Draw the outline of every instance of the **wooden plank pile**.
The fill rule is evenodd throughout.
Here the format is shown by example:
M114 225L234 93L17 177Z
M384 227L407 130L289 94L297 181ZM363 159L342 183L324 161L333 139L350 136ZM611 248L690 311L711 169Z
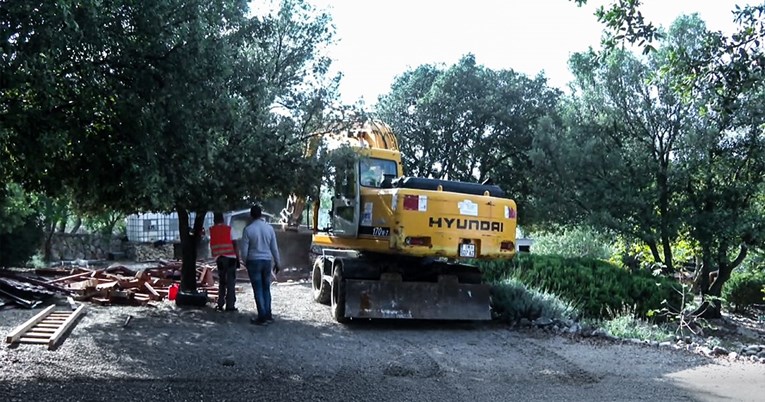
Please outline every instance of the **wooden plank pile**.
M88 301L101 305L121 304L128 305L149 305L153 302L167 298L172 285L180 281L181 261L160 261L156 267L142 269L135 271L121 265L115 265L102 269L94 269L79 267L73 267L68 275L49 280L45 283L60 287L70 293L75 300L82 301ZM197 286L200 291L207 291L210 301L217 300L217 285L214 279L213 272L214 265L197 262Z
M55 295L60 290L53 286L49 286L44 283L30 278L22 277L10 271L0 270L0 309L6 305L30 309L36 308L46 300Z
M142 269L132 269L123 265L114 265L104 268L76 266L38 269L33 276L30 272L0 272L0 298L6 304L11 303L24 308L35 308L47 298L57 294L71 297L80 302L88 301L100 305L150 305L168 298L171 286L180 284L182 262L175 260L169 261L161 260L155 263L141 263ZM197 290L207 292L209 302L217 301L218 293L217 270L214 262L197 261L196 270ZM246 276L246 270L241 266L239 271ZM242 286L236 286L237 293L242 290Z

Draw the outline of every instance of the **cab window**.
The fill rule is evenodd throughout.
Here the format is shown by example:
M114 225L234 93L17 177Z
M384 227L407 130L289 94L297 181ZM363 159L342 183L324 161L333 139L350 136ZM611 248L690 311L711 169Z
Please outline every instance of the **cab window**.
M386 177L395 178L397 175L397 165L395 161L376 158L363 158L359 160L360 184L365 187L375 187L379 188Z

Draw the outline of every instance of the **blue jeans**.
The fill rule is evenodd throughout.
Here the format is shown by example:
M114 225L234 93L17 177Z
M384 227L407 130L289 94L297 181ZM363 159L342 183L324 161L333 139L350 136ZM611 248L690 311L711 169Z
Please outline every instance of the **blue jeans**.
M271 308L271 296L270 289L272 260L247 260L246 265L254 293L258 314L258 320L264 320L272 317Z

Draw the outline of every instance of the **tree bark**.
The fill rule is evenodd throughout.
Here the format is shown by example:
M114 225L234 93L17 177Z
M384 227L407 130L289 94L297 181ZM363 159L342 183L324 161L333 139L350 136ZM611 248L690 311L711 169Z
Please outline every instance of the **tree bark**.
M648 245L653 257L656 262L660 263L664 263L658 249L657 245L655 241L651 240L652 241L646 241L647 246Z
M68 220L69 215L68 213L64 213L61 219L58 223L58 232L61 233L65 233L66 231L66 227Z
M742 244L735 260L729 263L723 260L718 261L717 267L717 271L712 271L708 268L703 269L699 283L700 283L702 298L702 303L693 314L706 319L722 318L720 301L723 286L731 276L733 269L742 263L748 252L748 247ZM709 277L713 272L717 272L713 280ZM710 266L705 262L705 267Z
M82 224L82 218L81 216L77 216L74 226L71 230L70 233L72 234L76 234Z
M666 267L668 273L672 273L675 271L674 267L672 251L671 240L668 236L662 234L662 246L664 253L664 264Z
M46 263L50 263L52 258L52 238L56 230L56 221L52 222L49 222L45 224L46 236L44 246L44 259Z
M189 293L196 293L196 274L197 246L202 235L202 233L206 211L196 213L193 225L193 227L189 228L189 212L186 208L177 207L182 254L182 261L180 290Z

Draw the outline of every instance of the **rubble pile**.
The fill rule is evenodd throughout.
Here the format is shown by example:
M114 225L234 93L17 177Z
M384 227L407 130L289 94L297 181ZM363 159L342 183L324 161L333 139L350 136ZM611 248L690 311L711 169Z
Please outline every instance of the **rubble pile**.
M20 308L36 308L47 299L58 294L71 297L78 302L88 301L100 305L120 304L125 305L147 305L168 298L171 292L171 288L179 286L181 274L181 261L159 260L154 267L134 270L122 265L116 264L105 268L97 269L82 266L38 269L35 274L11 271L0 271L0 307L5 304L14 304ZM207 292L209 302L217 300L218 288L216 277L217 271L214 264L203 262L197 262L196 270L197 290ZM42 276L54 276L53 280Z

